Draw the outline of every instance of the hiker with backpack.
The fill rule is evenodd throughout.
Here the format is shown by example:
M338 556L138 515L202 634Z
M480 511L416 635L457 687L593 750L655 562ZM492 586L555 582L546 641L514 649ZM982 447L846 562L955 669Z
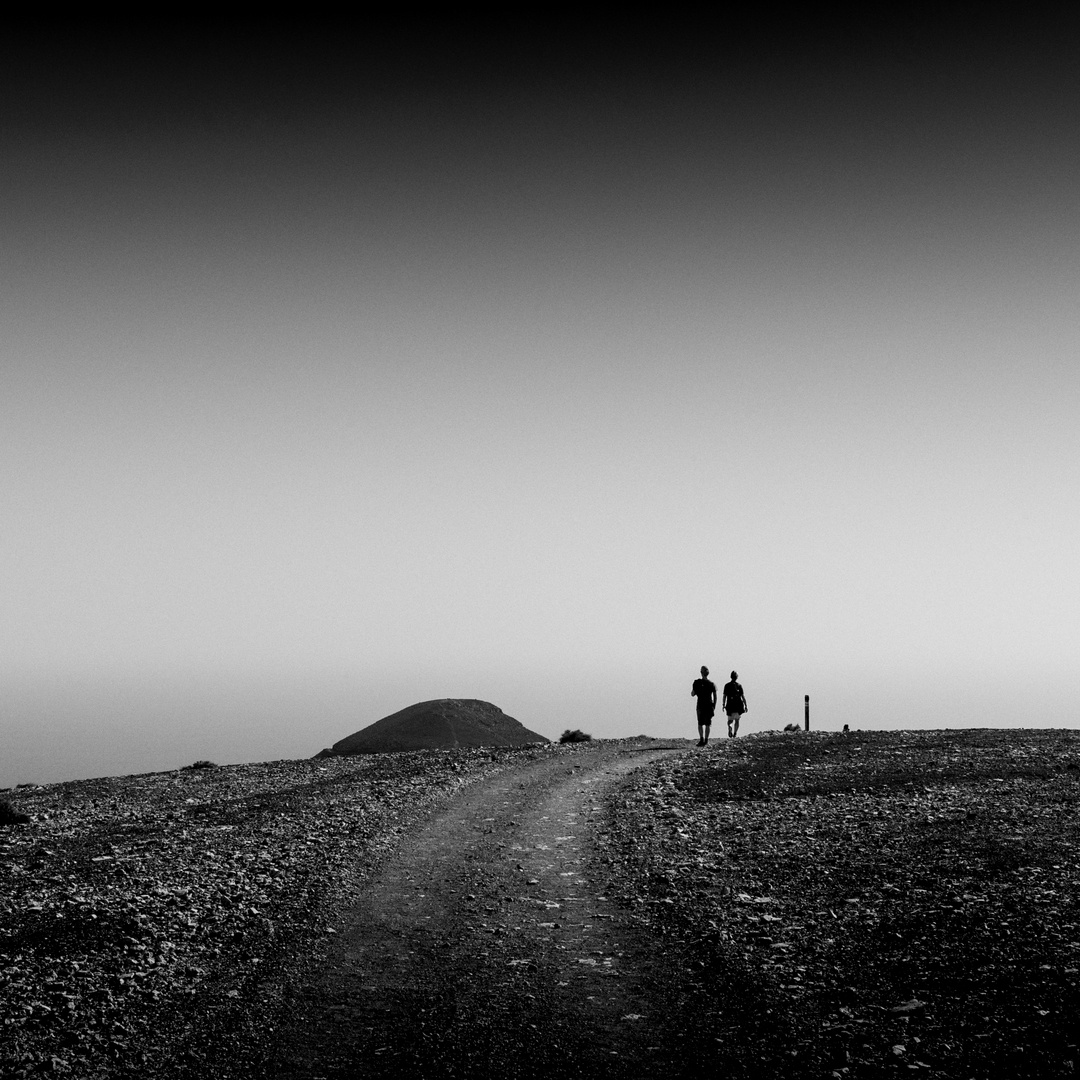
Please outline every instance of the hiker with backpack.
M728 737L733 738L737 736L740 718L748 709L743 689L737 680L737 671L731 671L731 680L725 686L723 692L723 708L727 716L728 732Z

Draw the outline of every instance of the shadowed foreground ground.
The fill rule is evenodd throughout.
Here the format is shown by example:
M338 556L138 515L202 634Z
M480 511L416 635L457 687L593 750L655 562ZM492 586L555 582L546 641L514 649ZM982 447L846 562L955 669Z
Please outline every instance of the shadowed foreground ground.
M570 766L546 762L477 790L424 833L361 905L327 978L312 988L308 1003L324 1025L313 1056L293 1056L294 1076L374 1075L670 1077L700 1075L858 1078L917 1073L941 1077L1073 1077L1080 1059L1080 740L1075 732L950 732L769 735L714 745L704 752L586 753Z
M115 778L10 792L14 808L32 819L0 833L0 957L1 1073L15 1077L60 1075L158 1080L408 1076L789 1077L1071 1077L1080 1065L1080 734L1073 731L960 731L761 734L696 750L633 741L499 751L404 754Z
M349 914L328 964L296 996L267 1070L281 1077L411 1076L590 1077L658 1075L672 1066L669 1019L663 1016L663 962L626 912L598 891L587 870L589 834L602 810L603 793L632 769L672 751L615 749L609 746L568 759L549 759L500 777L456 800L404 846Z

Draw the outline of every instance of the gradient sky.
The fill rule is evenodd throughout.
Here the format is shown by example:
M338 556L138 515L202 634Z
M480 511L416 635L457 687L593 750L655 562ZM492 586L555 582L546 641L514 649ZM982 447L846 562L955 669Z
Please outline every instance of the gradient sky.
M696 734L690 684L704 662L720 684L737 667L749 700L748 731L799 722L809 692L815 726L1075 726L1080 719L1080 72L1069 37L898 27L841 33L669 32L420 18L359 28L22 34L7 41L0 85L0 785L169 768L204 757L221 762L305 756L414 701L452 696L485 698L549 738L579 726L597 736Z

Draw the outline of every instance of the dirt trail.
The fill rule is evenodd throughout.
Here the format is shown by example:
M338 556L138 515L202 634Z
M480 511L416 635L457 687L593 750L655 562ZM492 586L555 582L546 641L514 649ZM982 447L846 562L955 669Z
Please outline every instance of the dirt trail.
M637 767L680 748L653 746L637 749L604 746L575 755L546 760L501 775L455 799L402 847L344 920L331 958L292 1002L274 1057L274 1074L284 1078L409 1077L598 1077L674 1075L670 1029L656 1004L664 999L664 963L627 915L601 893L585 871L590 819L600 812L603 791Z

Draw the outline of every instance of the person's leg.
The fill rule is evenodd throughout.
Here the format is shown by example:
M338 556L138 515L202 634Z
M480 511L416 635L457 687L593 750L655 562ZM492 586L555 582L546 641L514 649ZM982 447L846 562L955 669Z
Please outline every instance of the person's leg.
M732 722L733 719L732 714L727 714L727 724L728 736L729 738L733 737Z
M704 726L703 722L699 719L698 725L699 735L699 739L698 746L703 746L705 737L704 730Z
M739 725L741 714L733 714L732 720L733 722L733 732L732 737L737 737Z
M704 732L702 740L702 745L707 745L710 736L711 728L711 722L706 722L704 725Z

